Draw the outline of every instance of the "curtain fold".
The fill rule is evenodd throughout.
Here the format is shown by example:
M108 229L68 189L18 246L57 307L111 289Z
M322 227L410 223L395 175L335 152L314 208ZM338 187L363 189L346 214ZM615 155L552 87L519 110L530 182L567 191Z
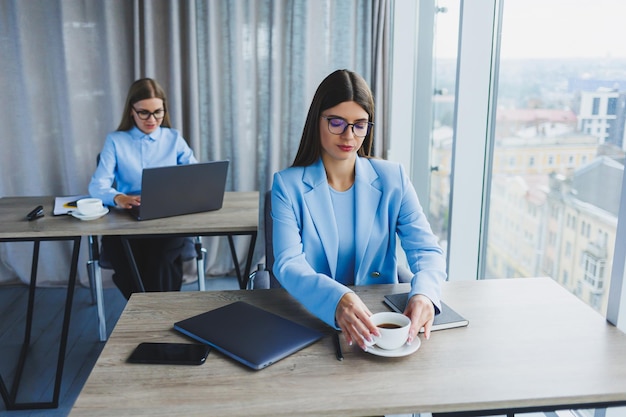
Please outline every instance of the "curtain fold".
M390 79L389 74L391 74L389 63L391 59L391 17L392 15L391 4L388 0L373 0L372 5L373 13L371 34L373 39L371 52L372 60L371 67L370 84L374 94L376 113L376 119L374 149L374 153L377 157L386 158L389 145L389 135L390 129L387 121L389 117L389 107L390 99L389 95L390 87Z
M118 126L128 87L135 79L148 76L159 80L168 95L172 124L183 133L200 161L226 159L231 161L227 189L238 191L269 190L274 172L290 165L296 153L308 107L318 83L334 69L345 68L359 72L371 84L376 100L375 155L385 157L386 115L391 0L319 0L299 1L277 0L110 0L101 3L90 0L0 0L0 87L3 97L0 121L3 126L0 186L0 196L31 195L69 195L85 193L106 135ZM30 248L24 243L0 243L0 283L17 280L27 283L30 272ZM45 270L40 272L40 285L62 285L67 279L66 267L53 260L70 258L70 244L51 243L40 253ZM225 275L233 272L226 238L203 239L208 249L207 275ZM86 282L86 246L84 242L79 268L81 282ZM255 262L263 258L263 224L261 220ZM244 255L248 242L242 237L235 241L238 252Z

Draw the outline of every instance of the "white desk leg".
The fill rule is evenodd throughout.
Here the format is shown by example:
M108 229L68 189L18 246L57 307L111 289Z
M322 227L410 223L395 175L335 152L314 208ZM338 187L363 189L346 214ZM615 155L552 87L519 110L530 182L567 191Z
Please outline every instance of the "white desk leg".
M198 287L199 291L205 291L205 280L204 261L202 260L197 260L198 281Z
M104 309L103 290L101 269L98 262L94 262L95 264L94 272L95 280L95 286L96 298L97 312L99 324L99 335L100 341L107 341L106 321Z

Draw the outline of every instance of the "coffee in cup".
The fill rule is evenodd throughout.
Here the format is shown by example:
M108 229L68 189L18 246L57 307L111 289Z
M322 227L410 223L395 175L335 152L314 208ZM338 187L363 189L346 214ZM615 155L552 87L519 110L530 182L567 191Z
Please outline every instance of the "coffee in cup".
M103 204L101 199L95 198L84 198L77 201L77 210L79 214L86 216L95 215L100 213L104 210Z
M374 336L372 339L373 343L365 343L370 346L375 345L381 349L392 350L402 347L407 342L411 321L409 318L403 314L394 312L381 312L371 315L370 319L378 328L380 335L379 337Z
M402 326L398 324L392 323L382 323L377 325L377 327L381 328L392 329L401 328Z

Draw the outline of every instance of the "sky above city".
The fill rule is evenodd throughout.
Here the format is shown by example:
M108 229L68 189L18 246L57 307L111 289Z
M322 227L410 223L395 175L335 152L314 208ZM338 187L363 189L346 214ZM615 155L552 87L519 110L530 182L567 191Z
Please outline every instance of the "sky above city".
M626 58L626 1L622 0L504 0L501 54L502 59L557 58ZM438 6L447 8L448 12L437 16L437 37L436 44L437 56L447 58L456 56L460 0L438 0Z

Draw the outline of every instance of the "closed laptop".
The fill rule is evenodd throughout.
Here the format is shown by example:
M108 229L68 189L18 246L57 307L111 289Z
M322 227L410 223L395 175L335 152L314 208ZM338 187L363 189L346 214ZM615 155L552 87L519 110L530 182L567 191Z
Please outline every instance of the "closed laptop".
M224 197L229 161L212 161L212 162L149 168L144 169L142 175L141 205L130 209L131 214L138 220L146 220L221 209Z
M239 301L192 317L174 324L174 329L196 340L209 345L245 365L256 370L262 369L302 349L323 337L322 333L245 302Z

